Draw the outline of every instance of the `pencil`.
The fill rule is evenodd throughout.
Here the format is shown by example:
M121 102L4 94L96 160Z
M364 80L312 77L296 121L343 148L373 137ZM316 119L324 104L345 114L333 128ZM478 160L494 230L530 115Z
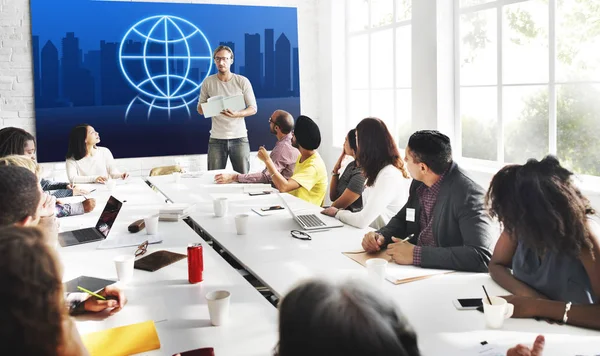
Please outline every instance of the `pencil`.
M80 286L77 286L78 289L89 294L102 300L106 300L106 298L105 297L91 291L84 288Z

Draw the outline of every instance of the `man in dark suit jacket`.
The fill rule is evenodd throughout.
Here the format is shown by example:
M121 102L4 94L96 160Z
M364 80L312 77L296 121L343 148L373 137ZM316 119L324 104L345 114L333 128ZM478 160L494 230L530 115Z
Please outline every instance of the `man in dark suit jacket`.
M363 248L370 253L387 247L387 253L396 264L412 265L430 268L448 269L475 272L487 272L492 252L492 246L497 234L484 207L484 189L473 181L452 160L452 152L449 137L437 131L423 130L415 133L410 137L406 151L405 159L409 172L413 178L407 203L387 225L378 231L366 233L362 243Z

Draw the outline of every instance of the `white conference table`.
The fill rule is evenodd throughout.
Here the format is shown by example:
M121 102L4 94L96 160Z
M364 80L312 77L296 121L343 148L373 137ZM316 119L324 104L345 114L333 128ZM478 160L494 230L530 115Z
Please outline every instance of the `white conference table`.
M269 216L259 216L250 209L280 204L275 194L251 197L243 191L246 184L217 185L213 183L214 175L222 171L204 172L198 178L183 178L177 185L172 176L148 177L149 182L175 203L196 203L196 210L190 216L201 228L249 271L277 295L282 296L301 280L317 277L337 280L342 279L363 278L367 275L364 268L340 253L360 249L360 242L367 229L358 229L348 226L311 234L313 241L304 241L292 238L289 231L300 228L286 211L281 211ZM477 311L457 311L453 305L452 299L483 297L482 284L491 295L505 295L510 294L494 282L488 274L456 272L402 285L385 284L382 291L395 300L419 336L419 346L424 355L494 355L505 354L506 349L518 343L531 344L538 334L546 335L546 350L544 355L600 355L600 332L569 326L554 325L529 319L508 319L501 330L493 330L486 328L483 314ZM219 219L213 215L212 200L218 197L229 197L229 213ZM234 216L240 213L250 214L248 235L236 235ZM307 208L311 205L284 193L285 200L292 203L294 210L298 207ZM482 340L501 351L497 353L482 353ZM319 212L320 208L312 207L313 212Z
M129 301L124 309L109 318L104 314L76 317L76 324L81 334L154 319L162 348L143 355L170 355L180 352L203 347L214 347L216 355L270 355L277 341L277 310L270 303L183 221L165 222L159 224L159 234L163 239L162 243L149 245L147 255L160 249L185 254L188 243L200 242L203 246L204 268L204 281L193 285L188 283L187 258L154 272L135 270L133 281L123 287ZM64 281L83 275L106 279L117 280L113 257L123 254L134 254L136 247L127 247L115 249L96 249L98 242L58 249L64 268ZM131 222L156 212L164 203L162 198L140 178L130 178L125 183L121 182L112 193L119 200L126 201L108 237L129 234L127 227ZM222 289L231 291L230 317L227 324L217 327L211 326L205 296L208 292ZM80 216L60 218L61 230L66 231L83 227L94 226L110 194L104 185L93 185L98 190L87 197L97 198L97 206L93 212ZM74 197L65 200L77 200L82 198ZM146 234L144 229L138 234Z

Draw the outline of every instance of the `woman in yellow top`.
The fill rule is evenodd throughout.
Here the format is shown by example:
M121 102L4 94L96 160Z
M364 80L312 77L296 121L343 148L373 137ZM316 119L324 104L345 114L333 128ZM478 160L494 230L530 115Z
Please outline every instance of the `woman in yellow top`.
M259 148L258 156L265 164L269 172L272 176L272 181L275 187L282 193L287 192L299 198L318 206L322 206L326 193L328 180L326 167L324 162L317 150L321 142L321 137L319 128L313 120L306 116L301 115L297 118L294 129L292 139L292 145L300 150L300 155L296 163L292 177L288 180L278 172L266 149L263 147Z

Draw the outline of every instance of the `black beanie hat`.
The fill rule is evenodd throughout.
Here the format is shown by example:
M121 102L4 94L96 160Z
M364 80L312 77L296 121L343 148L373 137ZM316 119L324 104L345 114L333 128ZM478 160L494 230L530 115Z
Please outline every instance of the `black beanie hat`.
M320 145L321 141L321 137L319 128L313 120L306 116L300 115L297 119L294 128L294 134L298 145L307 150L313 150L317 149Z

